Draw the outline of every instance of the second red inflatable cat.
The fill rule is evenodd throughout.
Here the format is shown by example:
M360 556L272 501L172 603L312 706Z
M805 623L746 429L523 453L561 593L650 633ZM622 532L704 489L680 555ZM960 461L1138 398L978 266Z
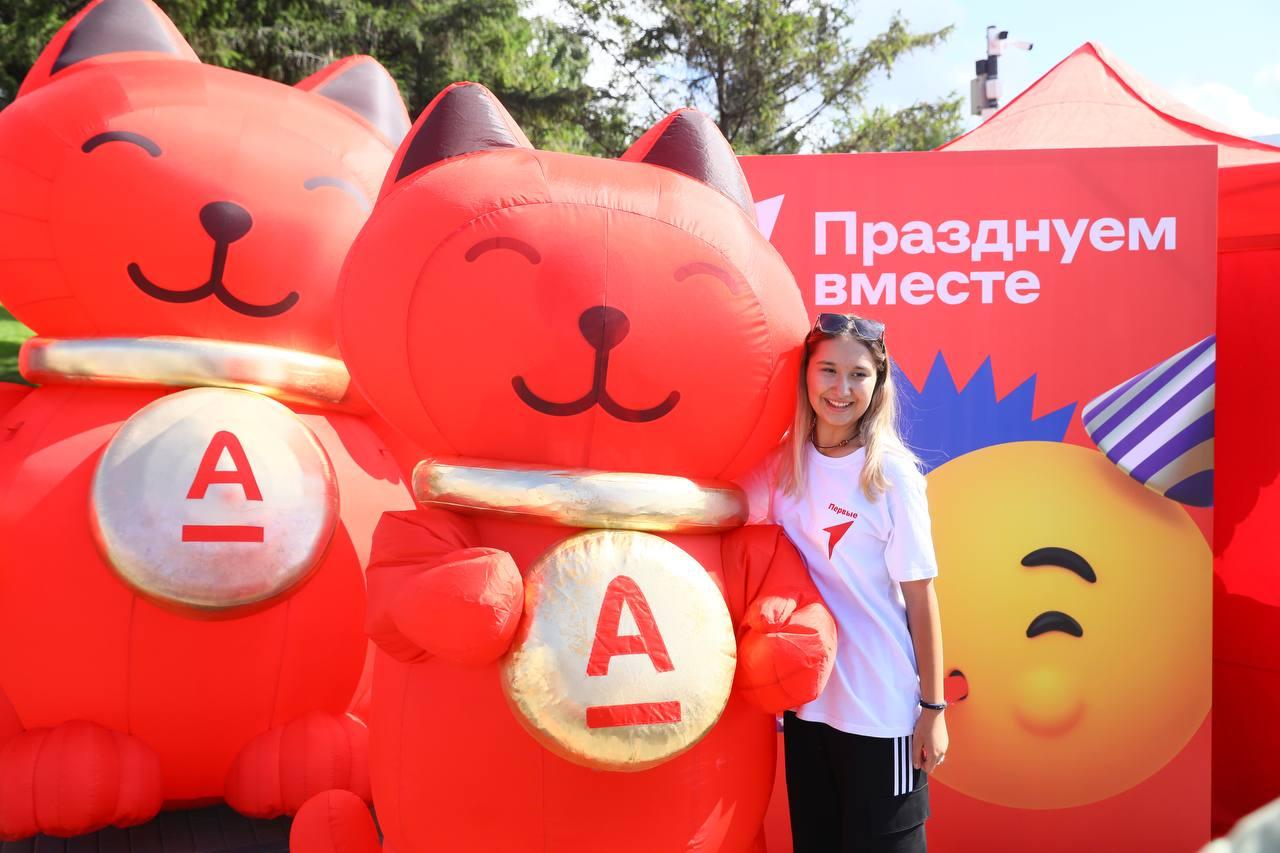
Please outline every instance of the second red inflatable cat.
M368 627L378 646L371 728L371 768L377 814L390 850L645 851L760 849L761 822L774 777L775 713L816 696L829 670L835 630L794 549L775 528L745 528L740 492L725 482L752 467L781 437L794 404L798 349L807 324L797 289L783 262L757 230L747 186L729 145L704 115L682 110L656 125L619 162L536 151L485 88L459 83L430 104L393 161L378 204L343 268L340 344L357 383L379 412L435 456L414 473L421 510L384 515L374 542ZM337 795L309 803L295 824L294 847L377 846L366 812Z

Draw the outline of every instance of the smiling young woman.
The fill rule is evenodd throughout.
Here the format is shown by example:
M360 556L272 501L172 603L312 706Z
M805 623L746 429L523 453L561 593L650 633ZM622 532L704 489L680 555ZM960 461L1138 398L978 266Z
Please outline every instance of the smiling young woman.
M835 617L839 634L835 669L822 695L785 715L786 771L795 851L889 851L911 853L926 850L924 823L929 814L926 776L944 759L948 746L944 709L940 618L932 580L937 574L923 475L897 432L895 391L881 323L852 315L821 314L804 343L795 418L789 438L771 460L743 483L751 499L753 520L780 524L803 555L813 579Z

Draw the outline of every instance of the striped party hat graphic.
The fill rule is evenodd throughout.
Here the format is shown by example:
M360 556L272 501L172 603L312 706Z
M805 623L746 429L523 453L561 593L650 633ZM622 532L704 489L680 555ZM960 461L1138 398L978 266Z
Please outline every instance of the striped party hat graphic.
M1137 481L1171 499L1189 505L1203 507L1212 506L1215 371L1216 339L1211 335L1091 401L1082 412L1083 425L1090 438L1108 458Z

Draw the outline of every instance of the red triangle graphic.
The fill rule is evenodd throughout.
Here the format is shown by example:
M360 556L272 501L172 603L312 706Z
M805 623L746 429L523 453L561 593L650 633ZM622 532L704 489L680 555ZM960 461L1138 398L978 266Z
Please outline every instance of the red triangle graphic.
M848 531L854 522L852 520L822 529L829 534L829 560L833 554L835 547Z

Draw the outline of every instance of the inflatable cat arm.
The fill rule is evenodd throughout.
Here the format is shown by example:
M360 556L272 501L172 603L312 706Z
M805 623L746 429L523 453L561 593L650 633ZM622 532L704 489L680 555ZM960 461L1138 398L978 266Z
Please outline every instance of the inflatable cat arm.
M508 651L522 613L525 593L520 571L508 552L480 545L481 538L470 518L437 508L385 514L375 541L375 559L369 570L369 632L380 647L397 660L414 664L434 655L458 664L472 666L495 662ZM751 526L723 535L722 554L727 573L725 594L732 612L744 614L734 629L738 639L736 683L744 698L763 711L775 714L813 699L825 679L826 643L831 637L830 616L810 585L804 565L776 526Z

